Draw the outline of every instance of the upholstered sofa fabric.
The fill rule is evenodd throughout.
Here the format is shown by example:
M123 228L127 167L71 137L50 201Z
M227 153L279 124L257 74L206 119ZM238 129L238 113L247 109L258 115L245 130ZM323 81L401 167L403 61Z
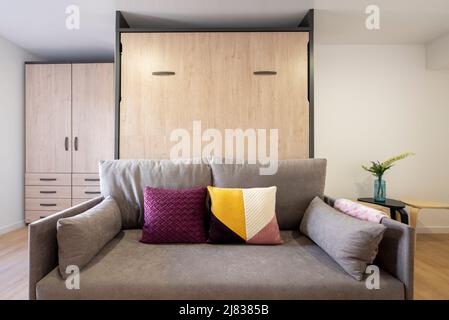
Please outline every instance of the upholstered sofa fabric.
M385 225L369 221L360 220L340 212L327 204L319 198L315 197L307 209L300 226L300 231L311 239L327 253L349 274L358 280L362 280L367 266L373 262L378 252L378 246L386 229Z
M98 198L29 224L30 299L225 299L413 299L413 280L414 228L390 219L382 219L381 224L387 228L379 247L379 252L374 262L380 269L380 290L367 290L364 281L356 281L349 275L327 254L307 237L298 233L299 221L308 204L303 204L295 198L310 193L307 187L290 179L292 175L311 178L309 174L302 174L293 170L287 175L284 161L280 161L282 179L273 183L278 177L259 177L258 165L250 174L245 165L238 165L237 169L217 168L214 182L248 188L278 185L278 197L284 189L288 192L280 207L278 200L276 208L288 208L279 215L285 224L297 225L296 230L280 232L285 244L278 246L247 246L227 244L181 244L165 245L140 243L141 230L123 230L101 250L81 271L80 290L68 290L58 268L57 222L60 218L79 215L104 200ZM185 166L181 169L163 165L158 161L121 161L111 162L103 167L101 180L102 190L105 195L116 193L121 196L121 203L132 210L122 217L129 225L143 223L143 188L153 182L163 188L191 188L199 185L206 186L211 184L210 168L206 165ZM322 187L324 188L325 160L291 160L291 162L304 161L305 165L323 175ZM192 176L186 180L176 176L183 171ZM333 207L334 199L324 196L325 202ZM165 173L174 173L169 182L164 180ZM148 173L147 169L154 167L154 171ZM238 171L245 173L239 178ZM301 213L299 219L295 212ZM290 205L295 208L288 211ZM126 190L121 192L123 186Z
M206 187L212 183L211 172L210 167L206 164L195 164L188 161L180 161L176 162L169 160L111 160L100 162L100 184L103 197L111 196L118 202L122 216L122 224L124 229L135 228L139 228L143 226L144 214L144 208L143 191L146 186L157 188L176 189L185 189L197 187Z
M278 170L276 174L272 175L260 175L259 170L260 166L256 164L219 164L212 162L210 165L212 169L213 177L213 185L217 187L228 188L249 188L277 186L276 203L276 211L277 219L280 229L287 230L297 230L304 213L312 199L317 196L323 196L325 184L326 168L326 159L301 159L299 160L280 160L278 164Z
M202 243L206 242L206 197L207 191L205 187L200 187L189 189L166 189L146 187L144 191L145 215L141 241L145 243Z
M139 243L141 230L125 230L118 234L80 273L80 290L67 290L64 282L56 268L38 283L36 291L38 299L224 299L404 299L404 285L398 280L381 269L380 276L380 290L371 290L366 288L364 281L356 281L350 276L322 250L305 236L300 235L298 231L286 231L280 232L285 244L278 246L257 246L194 244L156 245Z
M36 300L36 283L40 280L58 265L57 221L62 218L75 216L88 210L104 200L102 197L97 197L55 214L29 224L28 229L29 236L28 237L29 255L28 259L29 263L29 300Z
M64 279L72 272L66 273L66 268L71 265L75 266L81 269L111 240L121 231L121 218L120 211L114 199L108 197L96 206L76 216L59 219L57 223L57 235L58 245L59 267L61 275Z

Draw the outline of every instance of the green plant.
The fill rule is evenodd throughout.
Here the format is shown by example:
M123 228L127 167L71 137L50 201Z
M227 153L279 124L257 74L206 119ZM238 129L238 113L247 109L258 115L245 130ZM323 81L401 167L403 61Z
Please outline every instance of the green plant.
M391 168L394 164L394 163L398 161L406 158L415 154L411 152L406 152L399 155L390 158L382 162L376 161L371 161L371 167L369 167L362 165L362 168L367 171L371 173L375 176L380 180L385 172Z

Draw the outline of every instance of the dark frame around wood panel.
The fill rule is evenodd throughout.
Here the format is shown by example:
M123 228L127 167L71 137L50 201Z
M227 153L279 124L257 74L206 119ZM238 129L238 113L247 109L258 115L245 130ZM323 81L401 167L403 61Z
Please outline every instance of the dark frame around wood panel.
M309 111L309 158L314 158L315 149L314 148L314 9L310 9L299 25L298 27L308 27L309 29L308 59L308 89Z
M301 21L297 27L288 27L274 28L270 27L250 28L192 28L188 27L184 28L162 28L156 27L134 28L129 25L121 11L116 11L116 31L115 54L115 86L116 90L115 95L115 159L120 159L120 114L121 92L121 54L122 50L121 39L121 33L153 33L176 32L309 32L308 55L308 89L309 111L309 158L314 158L314 66L314 9L310 9Z

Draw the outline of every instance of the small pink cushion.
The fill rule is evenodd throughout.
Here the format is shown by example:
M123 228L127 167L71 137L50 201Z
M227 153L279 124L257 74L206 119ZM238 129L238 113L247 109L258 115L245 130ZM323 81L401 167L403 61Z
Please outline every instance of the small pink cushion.
M175 190L146 187L144 191L144 224L142 234L141 242L148 243L202 243L206 241L206 231L205 227L206 209L206 196L207 192L205 187L201 187L190 189Z
M357 203L347 199L337 199L334 204L334 208L335 208L342 212L346 214L362 220L370 221L378 223L386 216L383 212L367 206Z

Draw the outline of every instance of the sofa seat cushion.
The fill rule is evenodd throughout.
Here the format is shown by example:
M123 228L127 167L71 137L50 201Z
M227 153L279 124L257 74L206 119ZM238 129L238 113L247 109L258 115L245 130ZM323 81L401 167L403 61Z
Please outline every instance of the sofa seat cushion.
M224 299L404 299L404 284L381 269L379 290L368 290L365 286L365 282L356 280L346 273L323 251L307 238L296 231L281 231L284 244L279 246L259 246L198 244L152 245L140 243L141 230L126 230L121 232L95 256L80 273L80 290L68 290L63 279L56 268L36 284L37 299Z

